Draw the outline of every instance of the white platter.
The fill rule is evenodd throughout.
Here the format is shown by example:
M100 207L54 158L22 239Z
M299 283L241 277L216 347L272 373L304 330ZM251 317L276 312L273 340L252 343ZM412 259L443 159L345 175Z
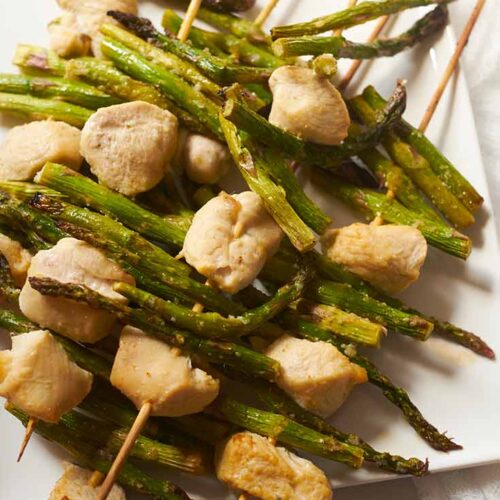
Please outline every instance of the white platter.
M446 454L435 452L423 442L375 388L369 386L358 388L333 421L339 428L358 433L375 447L405 456L429 457L432 471L443 471L500 461L500 365L477 357L462 348L438 339L432 339L423 344L392 335L384 343L383 349L373 355L374 359L395 382L407 388L413 400L429 420L441 430L446 430L464 447L463 451ZM473 255L465 263L432 249L421 280L403 297L413 306L478 333L499 353L500 304L499 251L488 193L466 82L460 71L443 98L429 130L429 136L473 183L485 197L485 204L476 224L468 233L474 241ZM0 409L0 500L37 500L46 498L61 470L60 461L64 454L38 437L33 439L20 465L15 460L24 429L6 412ZM394 58L363 65L359 81L373 84L387 96L398 77L408 79L409 103L406 116L409 121L418 122L454 46L453 30L449 28L440 39ZM58 13L54 0L1 0L0 5L0 71L11 71L10 61L17 42L46 44L45 24ZM306 19L329 12L336 2L282 0L272 17L270 25ZM351 471L342 466L320 461L337 487L391 479L395 476L372 471ZM197 499L232 498L225 489L211 480L200 480L187 476L168 475ZM333 216L336 224L341 225L353 219L353 215L318 191L312 193ZM141 13L159 23L161 9L168 1L141 1ZM396 26L389 27L395 34L422 14L421 10L399 16ZM371 29L370 24L348 31L351 38L364 40ZM0 137L17 121L0 117ZM4 334L0 334L0 347L9 346Z

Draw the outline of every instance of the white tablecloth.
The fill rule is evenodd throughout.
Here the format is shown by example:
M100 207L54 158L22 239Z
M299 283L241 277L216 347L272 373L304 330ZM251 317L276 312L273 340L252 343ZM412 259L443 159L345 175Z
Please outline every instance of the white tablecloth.
M461 64L465 73L471 96L481 149L497 223L497 230L500 235L500 0L488 0L462 58ZM460 471L433 475L420 479L405 479L339 490L335 496L336 500L492 500L500 500L500 465L492 465ZM452 21L457 33L461 32L476 0L460 0L450 7Z

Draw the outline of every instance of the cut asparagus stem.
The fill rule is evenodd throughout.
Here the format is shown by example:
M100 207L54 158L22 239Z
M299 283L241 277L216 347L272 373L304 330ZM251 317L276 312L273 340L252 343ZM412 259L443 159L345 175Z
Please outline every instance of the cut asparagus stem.
M69 284L64 284L48 278L29 277L31 286L36 290L45 295L58 296L85 303L94 308L105 310L113 314L123 322L144 330L181 349L201 356L214 364L225 364L251 376L274 380L279 374L280 367L278 362L241 345L224 342L216 342L196 337L182 330L176 329L170 326L158 316L147 313L139 309L134 309L107 298L81 285Z
M288 37L296 37L306 35L312 35L336 29L344 29L373 20L379 17L396 13L411 8L435 4L442 4L449 3L450 0L381 0L376 2L363 2L355 6L332 14L317 18L307 22L284 26L278 26L272 29L271 32L273 39Z
M371 219L380 214L385 221L389 223L408 225L416 227L422 232L429 244L459 258L466 259L471 253L471 242L469 238L450 227L436 223L409 210L395 200L387 197L386 195L373 190L352 185L333 177L316 169L312 174L316 182L328 190L342 201L365 214Z
M230 54L236 61L253 66L275 68L285 64L285 61L266 50L252 43L245 39L229 34L215 33L192 27L189 38L193 45L199 49L203 49L208 48L213 55L223 58ZM175 34L179 28L182 20L172 9L165 9L163 16L162 25L167 30Z
M384 396L400 409L406 419L416 432L434 448L440 451L450 451L462 448L445 435L439 432L434 426L427 422L419 410L412 402L404 389L393 384L388 377L381 373L379 369L370 361L367 358L357 354L353 354L352 350L345 343L340 342L318 326L304 321L299 318L293 318L293 320L288 322L287 326L299 336L312 341L324 341L332 344L336 347L353 362L365 368L370 382L382 390Z
M320 433L302 425L287 417L248 406L233 399L225 397L217 405L217 409L232 423L248 430L274 439L283 444L306 451L315 455L339 462L354 468L358 468L362 465L364 453L358 446L343 443L332 437Z
M308 277L309 272L307 267L299 271L292 281L280 288L272 299L256 309L247 311L239 317L230 317L226 318L217 313L209 313L197 312L185 307L161 299L126 283L118 283L114 285L114 290L125 296L130 300L180 327L192 331L201 336L211 338L233 338L246 335L257 329L264 323L274 317L292 302L298 299L303 291Z
M157 65L115 40L104 38L101 48L105 56L112 60L117 67L134 78L155 86L171 100L177 103L179 107L188 112L217 137L223 139L222 133L218 119L218 106L212 101L181 78Z
M10 302L16 303L19 297L20 291L17 287L13 280L9 264L5 256L0 252L0 297Z
M207 470L206 458L200 451L183 449L177 446L170 445L157 441L140 434L131 450L130 457L147 462L151 462L194 474L204 474ZM60 422L80 439L86 439L97 446L108 450L113 454L117 453L124 441L128 431L127 427L116 427L89 417L75 411L70 411L61 418Z
M108 453L93 446L85 439L79 439L62 424L50 424L39 422L35 431L47 440L57 443L71 454L77 460L84 463L88 468L106 473L111 466L111 457ZM119 483L140 493L146 494L158 499L167 500L189 500L187 494L177 486L165 480L158 480L147 475L133 465L126 463L118 479ZM8 403L6 409L26 426L30 417L26 414Z
M52 50L31 45L19 44L16 48L15 54L13 60L13 64L21 68L23 72L38 74L49 74L55 76L64 77L65 73L65 60L61 58Z
M269 410L292 418L299 423L347 444L360 447L363 451L365 460L373 463L381 469L398 474L410 474L418 477L428 473L428 461L424 462L416 458L405 458L385 452L377 451L365 441L355 434L342 432L322 418L305 410L285 393L273 385L252 383L252 388L258 398Z
M95 109L116 104L123 102L122 101L91 86L86 84L56 77L42 77L8 74L0 74L0 92L5 92L13 94L29 94L38 97L52 98L74 104L91 109Z
M376 123L365 133L349 137L339 146L324 146L307 142L274 125L241 103L230 99L225 104L224 115L238 127L244 130L257 140L280 151L284 152L296 159L318 165L324 168L336 168L340 159L356 155L360 152L370 147L376 146L383 134L399 120L406 106L406 92L404 86L399 83L390 102L385 109L383 114L379 115Z
M311 249L316 243L314 235L310 229L293 209L288 202L283 188L275 183L271 178L269 169L264 159L257 153L256 148L252 151L245 146L238 131L235 126L221 115L220 119L229 149L238 168L251 190L261 197L267 210L288 237L294 246L301 252L305 252Z
M38 98L26 95L20 95L5 93L0 93L0 113L3 112L18 115L30 119L36 120L51 119L65 122L80 128L82 128L94 111L76 105L59 101Z
M274 53L280 57L292 57L306 55L319 55L327 53L337 58L364 59L369 59L381 57L390 57L419 43L429 37L442 31L446 25L448 20L447 10L445 6L439 6L419 20L407 31L398 36L392 38L378 39L370 43L353 43L340 36L320 37L306 36L294 38L281 38L275 41L272 46Z
M402 120L396 127L397 133L427 160L434 171L460 201L472 212L478 211L484 200L481 196L469 182L424 134L404 120ZM373 86L368 86L363 92L363 96L372 107L377 109L386 102Z
M392 158L407 174L449 221L457 227L466 227L474 223L474 218L467 209L460 201L446 186L434 172L425 158L420 155L408 144L403 141L393 132L389 132L384 136L382 143ZM376 118L376 112L361 95L349 100L350 107L363 122L371 126Z
M266 68L261 68L250 66L232 65L228 64L227 60L221 59L191 45L182 41L167 37L158 32L148 19L116 11L111 11L110 15L128 29L141 38L155 40L163 50L193 64L209 78L222 85L229 85L235 82L246 83L266 83L271 74L271 70Z

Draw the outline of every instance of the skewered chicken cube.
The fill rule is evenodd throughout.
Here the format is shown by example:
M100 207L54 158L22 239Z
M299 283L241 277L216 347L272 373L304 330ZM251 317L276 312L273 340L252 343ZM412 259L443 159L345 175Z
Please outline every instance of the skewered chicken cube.
M278 250L283 234L281 229L267 212L260 197L251 191L232 195L223 192L203 206L195 215L191 226L186 236L182 253L188 263L194 267L220 290L234 294L252 283L262 269L267 260Z
M33 417L51 423L56 423L63 415L81 402L90 391L93 378L92 374L78 367L69 357L65 351L50 332L41 330L23 334L13 337L11 350L0 352L0 395Z
M274 71L270 78L269 83L273 96L273 101L269 119L271 123L310 142L326 145L338 145L347 137L350 124L350 117L345 103L340 93L336 88L327 78L317 75L312 69L298 66L282 66Z
M217 448L216 463L216 471L218 479L225 482L234 489L242 490L247 493L263 500L285 499L290 500L329 500L333 497L331 487L324 473L310 461L303 459L281 447L276 447L267 439L257 434L245 432L234 435Z
M161 181L169 168L177 147L178 133L177 119L173 114L154 105L140 101L136 101L99 109L86 123L83 129L80 151L90 165L92 171L103 184L127 196L133 196L151 189Z
M50 22L48 26L49 40L50 48L56 52L61 57L68 58L86 56L90 51L90 44L91 40L89 36L81 32L81 27L79 26L77 16L73 13L64 13L63 15Z
M55 485L49 496L48 500L60 500L64 499L73 500L98 500L101 487L94 487L90 482L93 472L66 462L64 465L64 472ZM126 496L124 491L119 485L115 484L108 495L106 500L125 500Z
M12 239L5 235L0 233L0 252L6 259L14 281L17 286L22 287L26 280L27 272L31 262L31 254L25 249L22 246L19 242Z
M427 243L423 235L417 228L403 225L371 225L356 223L346 227L330 231L322 238L323 251L329 259L343 265L385 293L394 294L402 291L419 278L421 268L427 255Z
M15 127L9 131L0 147L0 181L23 181L32 180L37 172L49 161L63 164L78 171L83 161L79 151L81 130L62 122L46 120L44 121L36 121Z
M226 146L216 140L203 135L185 132L179 145L180 153L180 162L189 178L194 182L201 184L214 184L227 174L232 164L232 160L229 152Z
M179 349L170 346L136 328L128 326L122 330L119 348L115 358L110 379L113 385L123 393L140 409L147 402L152 403L152 415L163 416L175 417L200 412L218 396L219 388L219 382L202 370L191 366L190 358L182 354Z
M361 367L353 363L334 346L323 341L313 342L284 335L270 345L265 351L266 355L278 361L281 366L281 373L277 383L281 388L294 398L296 402L306 409L325 418L333 414L344 402L355 385L366 382L367 378L366 371Z
M75 283L83 285L113 300L125 301L124 297L113 291L112 287L115 281L123 281L134 285L134 280L116 264L105 257L101 251L86 243L73 238L63 238L52 249L40 251L33 257L27 276L48 277L64 283ZM21 291L19 299L20 309L30 320L76 341L87 343L94 343L106 336L115 323L115 318L111 314L65 298L44 296L32 288L28 279Z

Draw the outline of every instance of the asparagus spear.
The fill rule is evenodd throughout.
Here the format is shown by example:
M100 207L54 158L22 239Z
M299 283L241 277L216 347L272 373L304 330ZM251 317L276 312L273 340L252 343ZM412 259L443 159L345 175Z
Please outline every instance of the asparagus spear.
M55 76L64 77L65 73L65 60L59 57L55 51L31 45L23 44L18 44L15 53L13 60L13 64L20 67L23 72L38 74L49 74Z
M261 197L268 211L289 238L293 245L301 252L306 252L314 246L316 241L313 233L288 202L284 189L273 181L270 174L269 168L264 158L258 152L256 148L247 147L236 127L221 115L220 120L230 151L236 164L249 187Z
M450 451L462 448L445 435L440 433L433 425L427 422L419 410L412 402L407 393L404 389L393 384L389 378L385 375L370 361L365 357L358 354L354 353L350 347L344 343L340 342L320 327L304 321L299 318L290 318L287 322L288 327L299 336L312 341L322 341L330 343L336 347L353 362L365 368L370 382L382 390L384 396L401 410L406 419L419 435L429 443L434 448L441 451Z
M327 53L331 54L337 58L364 59L369 59L381 57L390 57L413 46L444 29L448 21L448 14L446 6L438 6L419 20L407 31L393 38L378 39L370 43L353 43L340 36L319 37L305 36L294 38L280 38L273 43L272 47L275 54L280 57L291 57L305 55L319 55Z
M226 397L217 403L217 409L232 423L248 430L275 439L280 443L306 451L318 456L339 462L354 468L358 468L362 465L364 453L358 446L343 443L331 436L327 436L294 421L287 417L248 406L233 399Z
M202 3L216 10L231 12L245 11L250 9L255 5L255 0L204 0Z
M348 137L340 146L324 146L307 142L292 134L274 125L247 107L242 103L229 99L225 105L224 114L227 119L259 141L278 150L283 151L295 159L328 168L334 168L338 166L338 160L355 155L368 148L377 145L383 133L399 120L406 106L406 92L404 86L399 82L393 95L383 114L379 115L377 120L367 132Z
M271 30L271 34L274 39L286 37L294 37L306 35L311 35L337 29L345 29L360 24L364 23L382 16L394 14L410 8L435 4L442 4L449 3L450 0L380 0L375 2L363 2L353 7L342 10L335 13L317 18L307 22L284 26L277 26Z
M67 102L87 108L94 109L120 103L122 101L95 88L86 84L56 77L42 77L8 74L0 74L0 91L15 94L29 94L38 97L46 97Z
M77 127L82 128L93 112L88 109L68 103L59 101L38 98L26 95L20 95L5 93L0 93L0 112L4 112L18 115L35 120L52 119L66 122Z
M130 457L146 462L150 462L195 474L203 474L208 470L207 458L199 450L191 450L159 442L140 434L130 451ZM70 411L61 418L60 423L72 432L77 438L87 440L99 447L109 450L112 454L116 454L120 449L129 431L128 427L117 427L104 422L96 420L76 411Z
M157 316L138 309L133 309L118 302L111 300L84 286L73 284L63 284L49 278L32 277L28 280L34 289L45 295L58 296L85 303L92 307L105 310L113 314L123 322L144 330L181 349L201 356L213 363L227 365L252 376L274 380L279 374L279 363L244 346L225 342L217 342L196 337L182 330L171 327L163 320Z
M63 199L67 197L63 194L45 186L38 185L30 182L20 181L0 181L0 191L5 193L12 197L22 201L29 199L37 194L45 195L53 199Z
M466 227L474 223L474 218L460 201L446 186L434 172L427 161L409 145L403 141L394 132L389 132L384 136L382 143L392 158L412 179L431 201L452 224L459 227ZM366 124L371 125L376 118L376 112L361 95L349 100L350 107Z
M55 442L68 451L72 456L92 470L97 470L106 474L112 466L112 456L108 453L93 446L85 439L80 439L71 432L62 424L50 424L40 421L36 425L35 431L47 440ZM118 477L119 483L140 493L150 495L154 498L165 500L189 500L188 496L182 489L166 480L158 480L147 475L139 469L127 462L126 462ZM12 405L7 403L6 409L26 426L30 417Z
M420 154L427 160L435 172L454 194L471 212L475 212L482 204L484 200L469 182L454 166L432 143L426 136L404 120L402 120L396 127L397 133ZM376 109L386 102L377 92L374 87L369 86L363 91L363 96L370 105Z
M132 301L161 317L167 321L174 321L177 326L192 331L201 336L211 338L232 338L246 335L257 329L265 322L273 318L293 301L298 299L305 287L309 272L307 266L299 271L292 281L281 287L272 299L256 309L247 311L237 318L233 316L226 318L217 313L205 313L195 312L190 309L161 299L126 283L116 283L112 288Z
M0 252L0 297L8 301L16 303L18 299L20 292L13 280L11 273L9 264L5 256Z
M285 61L266 50L254 44L243 38L238 37L234 35L210 32L196 27L192 27L189 34L189 39L197 48L202 49L207 48L215 55L219 57L227 56L227 53L231 54L237 61L254 66L273 68L285 64ZM170 9L166 9L163 15L162 24L165 29L172 33L177 33L182 23L182 18Z
M228 64L227 60L221 59L189 44L176 39L167 37L156 30L151 22L147 19L117 11L110 11L108 14L138 36L146 40L150 39L155 41L166 52L174 54L178 57L193 64L208 77L220 84L227 85L235 82L246 83L267 82L271 74L269 69L250 66L232 65Z
M291 418L301 424L347 444L357 446L363 450L365 461L373 463L381 469L398 474L411 474L418 477L428 473L428 461L423 462L417 458L406 459L400 456L378 451L358 436L354 434L342 432L322 418L309 412L304 409L285 393L274 385L253 383L252 388L258 398L269 410Z
M442 224L438 224L407 209L395 200L387 197L386 195L373 190L352 185L335 178L330 177L325 173L316 169L312 174L316 182L326 188L342 201L367 215L371 219L375 218L379 213L387 223L410 225L417 227L425 237L429 244L459 258L465 259L471 254L471 242L469 238L455 230Z

